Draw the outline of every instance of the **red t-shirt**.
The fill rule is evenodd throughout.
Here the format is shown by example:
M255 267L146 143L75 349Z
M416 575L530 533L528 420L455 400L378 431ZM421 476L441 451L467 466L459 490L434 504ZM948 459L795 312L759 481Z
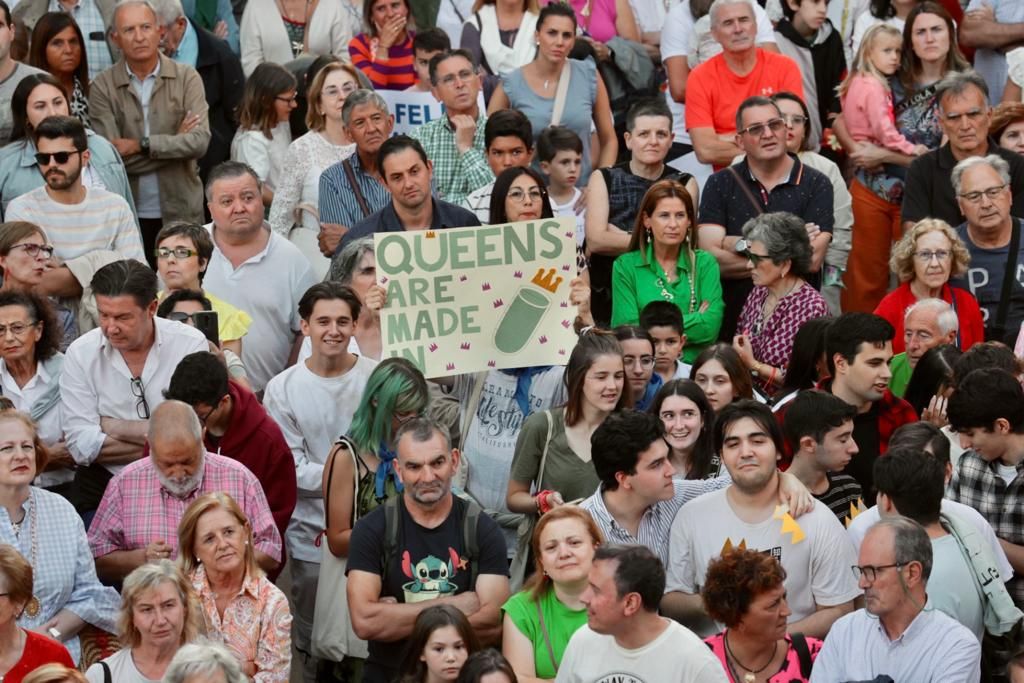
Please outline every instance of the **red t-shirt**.
M735 115L740 104L750 96L766 96L785 91L804 97L801 74L795 61L786 56L756 48L757 61L750 73L739 77L728 68L722 53L695 67L688 79L686 93L686 127L688 131L698 128L713 128L716 134L727 134L736 132Z
M59 663L71 668L76 667L66 648L60 643L44 635L31 631L25 630L27 638L21 659L3 676L3 683L21 683L22 679L37 668L46 664Z

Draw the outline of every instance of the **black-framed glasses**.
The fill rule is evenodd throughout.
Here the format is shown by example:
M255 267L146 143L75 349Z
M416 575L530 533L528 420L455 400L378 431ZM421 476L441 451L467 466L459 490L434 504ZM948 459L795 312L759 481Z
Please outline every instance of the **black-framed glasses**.
M758 254L748 248L742 251L743 256L756 267L761 261L772 259L768 254Z
M150 410L145 395L145 388L140 377L135 377L131 379L131 387L133 395L138 399L135 406L137 415L140 419L147 420L150 418Z
M171 248L163 247L159 247L153 250L155 255L158 259L167 259L173 256L179 260L183 260L189 258L198 253L196 250L183 247L177 247Z
M294 93L290 96L280 95L275 97L275 101L276 100L289 103L297 103L298 97L298 93Z
M980 201L983 195L989 199L994 200L1000 197L1003 192L1007 187L1007 183L1002 185L991 187L984 190L976 191L960 194L959 197L970 203L976 203Z
M28 331L38 325L38 322L16 322L9 325L0 325L0 339L5 338L9 330L15 337L20 337Z
M55 162L60 165L66 164L73 155L81 154L83 150L75 150L73 151L62 151L50 153L37 152L34 157L38 165L44 166L49 164L51 159Z
M48 259L52 258L55 250L53 246L33 243L26 243L22 244L18 244L9 248L12 250L17 249L21 249L31 258L38 258L41 252L44 256L44 259Z
M192 314L179 311L174 311L167 314L167 319L185 324L194 324L194 319Z
M850 566L856 580L859 582L862 576L871 584L877 579L878 572L887 569L894 568L901 569L906 563L894 563L890 564L877 566L869 565L860 566L856 565Z
M761 137L767 129L774 133L782 131L786 126L786 121L782 118L774 118L766 122L754 124L737 132L741 134L748 134L754 137Z

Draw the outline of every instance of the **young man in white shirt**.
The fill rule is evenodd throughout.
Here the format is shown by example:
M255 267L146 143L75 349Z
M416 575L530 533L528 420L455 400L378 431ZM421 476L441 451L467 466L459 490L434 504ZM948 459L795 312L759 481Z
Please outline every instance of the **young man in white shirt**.
M708 621L699 595L708 563L730 547L744 547L769 553L777 558L787 573L785 584L791 611L789 630L823 639L836 619L853 610L853 600L861 594L849 569L856 559L852 545L832 511L818 500L813 510L795 521L786 509L778 507L779 472L777 464L783 452L783 436L770 408L753 400L741 400L728 405L719 412L714 429L715 445L733 481L729 488L703 496L683 507L673 523L670 535L668 588L662 603L663 612L691 625L700 636L716 633L721 629Z
M706 645L691 631L675 622L658 614L659 598L666 582L663 564L651 550L643 546L602 545L596 552L581 600L587 605L587 624L576 631L565 650L558 670L557 683L588 683L592 681L675 681L683 683L725 683L727 679L721 664Z
M514 109L500 110L489 117L484 129L484 140L486 159L495 178L509 168L530 166L533 156L533 136L531 123L522 112ZM490 210L491 196L494 185L493 181L467 194L462 203L463 207L474 212L482 224L490 223Z
M309 654L320 558L315 539L323 527L324 503L322 496L323 466L336 438L348 431L355 409L359 404L368 379L378 362L350 353L348 345L360 313L361 303L351 287L332 282L323 282L310 287L300 300L298 306L302 334L311 338L312 356L283 371L267 384L263 406L281 428L295 460L299 497L286 536L291 553L292 597L297 607L293 624L295 646L302 656L308 680L315 678L315 662Z

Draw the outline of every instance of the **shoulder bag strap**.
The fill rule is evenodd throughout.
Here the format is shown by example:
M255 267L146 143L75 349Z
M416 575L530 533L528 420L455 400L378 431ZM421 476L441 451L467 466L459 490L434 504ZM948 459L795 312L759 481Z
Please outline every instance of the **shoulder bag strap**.
M470 570L470 590L475 590L475 585L478 574L478 560L479 554L478 531L479 520L483 509L475 502L467 499L465 515L463 519L463 543L467 553Z
M363 215L364 219L372 213L358 183L349 159L345 159L342 163L343 169L352 188L353 193Z
M567 93L571 76L571 67L568 59L566 59L560 75L556 90L550 125L552 126L559 125L565 106L567 97Z
M739 186L759 215L764 214L764 209L760 202L755 197L748 186L746 181L739 173L734 166L729 166L728 169L730 173L734 176Z
M461 433L461 437L458 448L462 449L464 456L465 446L472 421L477 412L482 392L486 379L486 373L476 373L471 380L472 384L465 410Z
M550 442L552 437L553 425L553 417L550 410L545 410L545 414L547 421L547 433L537 478L536 483L537 491L542 490L542 484Z
M1014 217L1013 221L1011 237L1002 286L1000 299L997 310L994 323L991 329L1003 333L1010 303L1011 292L1018 261L1017 256L1019 249L1021 236L1020 223ZM1003 338L995 340L1002 342Z
M540 629L543 636L547 652L550 660L557 675L559 667L550 639L546 626L539 599L535 603Z
M103 670L104 679L104 683L112 683L112 675L111 670L107 662L101 660L100 662L99 662Z
M794 633L790 635L793 647L796 651L798 656L801 674L805 679L810 677L812 670L813 662L812 664L809 648L805 636L801 633Z

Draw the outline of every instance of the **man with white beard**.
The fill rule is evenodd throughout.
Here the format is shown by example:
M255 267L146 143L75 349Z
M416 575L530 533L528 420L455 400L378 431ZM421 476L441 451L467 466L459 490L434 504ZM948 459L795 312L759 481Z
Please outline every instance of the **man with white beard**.
M149 457L133 462L111 480L89 529L89 541L99 576L108 581L119 581L139 565L162 559L174 559L177 555L177 528L185 511L194 500L207 493L222 491L233 497L245 513L252 529L256 561L266 572L275 569L282 558L282 539L276 527L261 485L252 473L236 461L205 451L202 425L192 408L183 402L168 400L155 409L149 422L148 441L150 445Z

